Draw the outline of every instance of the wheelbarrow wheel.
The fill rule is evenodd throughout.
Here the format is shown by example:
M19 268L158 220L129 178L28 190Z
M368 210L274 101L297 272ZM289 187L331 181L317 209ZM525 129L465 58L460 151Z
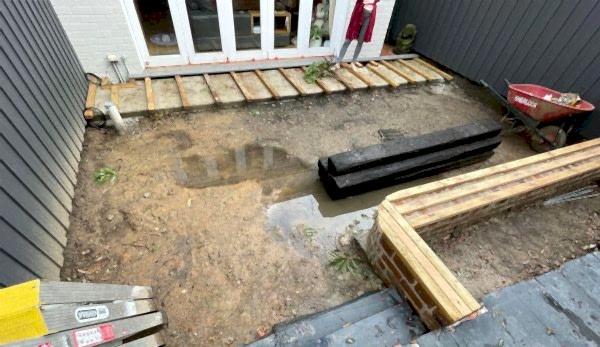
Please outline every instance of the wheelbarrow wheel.
M545 141L537 135L534 134L531 139L531 146L536 152L540 153L545 152L565 146L567 138L567 134L561 127L553 125L541 127L540 131L544 136L547 141Z

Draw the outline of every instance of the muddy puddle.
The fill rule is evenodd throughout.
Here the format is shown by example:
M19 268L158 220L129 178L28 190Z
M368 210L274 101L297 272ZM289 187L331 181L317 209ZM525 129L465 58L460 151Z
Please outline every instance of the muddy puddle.
M219 155L204 155L196 154L181 156L179 160L179 166L175 173L177 184L188 188L201 189L212 187L232 185L247 181L256 181L261 184L265 203L265 211L268 223L267 230L276 241L286 243L305 257L317 257L326 263L332 251L349 248L355 235L369 230L372 226L376 206L389 194L400 189L422 183L422 181L399 185L342 200L333 200L329 198L311 164L289 154L284 148L253 143L223 150ZM171 136L180 138L181 134L171 134Z

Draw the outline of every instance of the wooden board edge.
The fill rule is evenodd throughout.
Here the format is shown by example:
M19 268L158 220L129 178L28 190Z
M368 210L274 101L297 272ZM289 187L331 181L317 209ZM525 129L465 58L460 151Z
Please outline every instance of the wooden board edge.
M269 91L275 99L279 99L282 97L281 96L274 86L268 80L262 73L262 71L258 69L255 69L254 72L261 81Z
M377 87L373 82L357 70L352 69L351 65L347 63L341 63L342 67L349 71L356 77L360 80L367 85L368 88L373 88Z
M308 95L308 94L304 88L296 82L292 76L289 76L286 70L282 68L278 68L278 70L284 77L300 94L300 95L304 96Z
M418 82L412 78L407 74L392 64L386 61L380 61L380 63L390 70L406 80L409 84L414 84ZM420 73L419 76L423 77Z
M394 81L379 71L378 68L379 64L377 67L369 63L369 64L366 65L367 68L376 75L378 76L391 86L391 87L396 88L401 84L395 81Z
M212 84L209 74L205 73L203 76L207 86L216 104L222 104L220 97Z
M447 81L449 82L453 80L455 78L454 77L440 69L433 65L425 61L420 58L414 58L413 60L435 72Z
M92 119L94 115L93 111L89 108L91 108L95 107L96 94L98 85L89 81L88 89L88 93L87 93L85 106L86 110L84 112L84 117L87 119Z
M397 62L411 70L419 75L423 77L428 81L437 81L440 79L435 78L425 71L419 69L403 60L404 59L398 59Z
M148 111L154 111L155 109L155 101L154 99L152 86L152 82L150 77L147 77L143 80L145 81L145 85L147 102L147 107Z
M176 83L178 88L179 94L181 101L184 110L189 110L190 108L190 103L186 92L184 86L182 77L180 75L176 75L175 78Z
M230 71L230 74L237 86L244 96L247 102L251 102L256 100L255 99L249 92L245 87L241 79L237 73L233 71Z

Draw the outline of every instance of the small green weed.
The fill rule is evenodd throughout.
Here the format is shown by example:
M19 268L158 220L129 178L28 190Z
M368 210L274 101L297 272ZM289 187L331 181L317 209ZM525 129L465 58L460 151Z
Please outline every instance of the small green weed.
M304 228L304 233L306 237L312 240L316 235L319 232L313 228L309 226L305 225Z
M358 264L360 261L357 257L346 254L338 250L330 252L330 260L329 264L335 267L337 271L344 272L356 273L359 269Z
M324 60L322 61L313 63L306 68L304 76L304 80L308 83L313 84L320 78L327 76L332 75L332 69L336 63L328 60Z
M106 167L98 169L94 174L93 177L94 182L95 182L100 185L102 185L108 183L113 183L117 176L117 174L113 169Z

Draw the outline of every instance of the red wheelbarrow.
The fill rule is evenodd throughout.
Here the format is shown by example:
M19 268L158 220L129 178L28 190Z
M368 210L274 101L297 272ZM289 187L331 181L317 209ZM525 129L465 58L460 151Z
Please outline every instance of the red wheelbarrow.
M508 89L507 98L505 98L481 79L481 84L487 88L508 111L506 117L513 121L513 124L521 123L532 133L531 140L531 147L538 152L543 152L562 147L566 144L567 137L574 127L577 119L576 115L586 114L594 110L594 105L581 99L572 105L560 103L556 101L563 94L545 87L532 84L512 84L505 79Z

